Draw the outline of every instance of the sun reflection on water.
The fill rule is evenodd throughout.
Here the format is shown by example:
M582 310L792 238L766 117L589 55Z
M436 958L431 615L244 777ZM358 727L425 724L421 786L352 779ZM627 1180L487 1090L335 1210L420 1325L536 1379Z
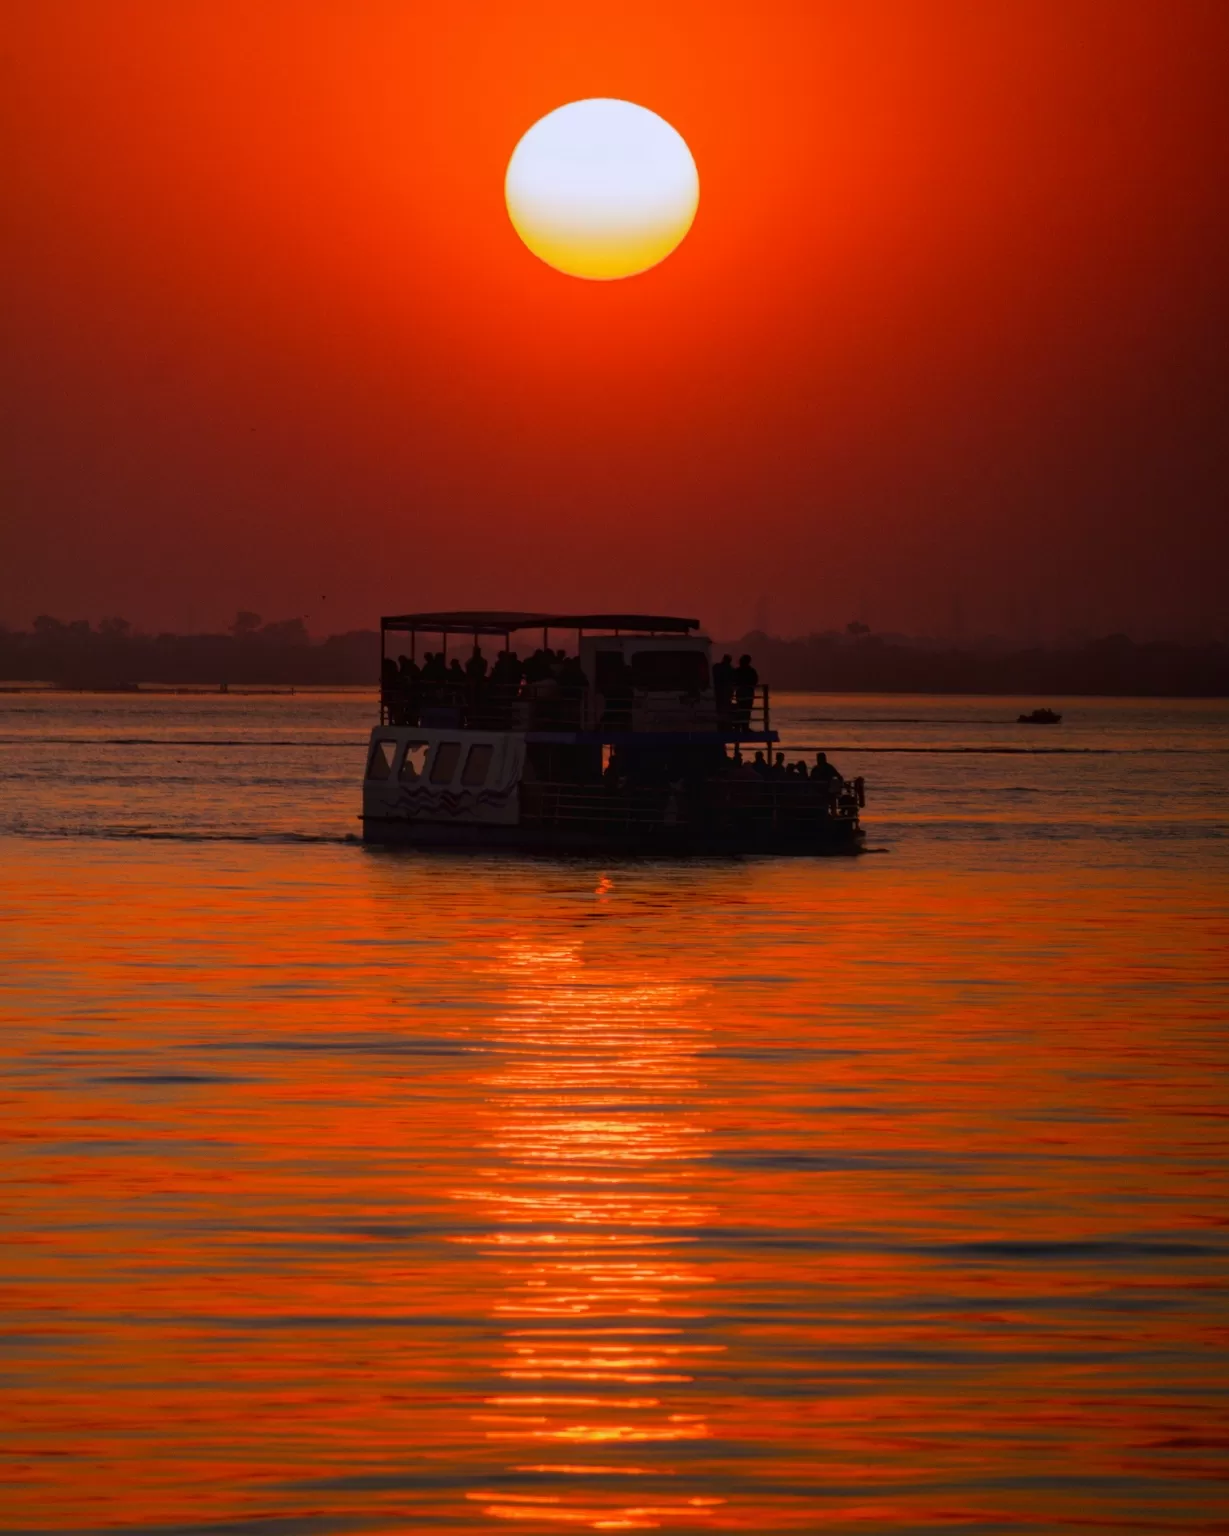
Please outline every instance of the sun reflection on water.
M708 1439L709 1421L694 1399L706 1360L725 1348L698 1335L706 1277L687 1256L694 1235L714 1214L695 1194L697 1161L704 1158L707 1132L699 1115L701 1052L708 1038L696 1006L703 990L621 970L606 972L585 957L582 941L545 944L525 938L505 943L494 964L507 987L507 1006L493 1024L500 1065L477 1075L488 1129L478 1183L453 1195L482 1209L490 1228L466 1239L500 1266L504 1292L492 1309L502 1347L491 1365L508 1385L489 1396L472 1421L486 1441L508 1443L508 1472L542 1482L533 1493L475 1488L467 1496L495 1519L550 1521L609 1531L708 1522L723 1499L670 1495L670 1443ZM620 1484L656 1490L631 1502ZM622 1460L632 1446L641 1453L638 1461ZM613 887L604 876L598 894Z

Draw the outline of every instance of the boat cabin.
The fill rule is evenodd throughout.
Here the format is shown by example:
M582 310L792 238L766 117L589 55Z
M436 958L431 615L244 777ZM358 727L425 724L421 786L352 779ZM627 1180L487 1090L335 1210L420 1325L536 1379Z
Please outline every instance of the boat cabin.
M723 725L714 695L709 638L698 633L698 620L666 616L623 614L560 615L463 612L396 616L382 620L382 717L385 723L538 729L565 727L606 734L648 731L715 732ZM757 738L770 741L767 690L758 690L743 719L723 721L741 739L751 739L754 713ZM546 651L553 657L549 671L534 676L533 656ZM564 666L558 665L556 646L574 636ZM508 655L516 655L518 665L504 666ZM528 630L529 646L520 638Z

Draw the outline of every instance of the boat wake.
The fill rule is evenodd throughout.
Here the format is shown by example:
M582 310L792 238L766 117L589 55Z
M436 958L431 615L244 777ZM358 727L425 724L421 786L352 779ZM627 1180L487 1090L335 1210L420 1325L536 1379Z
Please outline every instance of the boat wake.
M63 840L84 839L196 843L231 843L281 846L292 845L316 845L361 846L361 838L354 834L323 834L300 832L228 832L207 830L118 827L32 827L14 826L1 829L7 834L34 839Z

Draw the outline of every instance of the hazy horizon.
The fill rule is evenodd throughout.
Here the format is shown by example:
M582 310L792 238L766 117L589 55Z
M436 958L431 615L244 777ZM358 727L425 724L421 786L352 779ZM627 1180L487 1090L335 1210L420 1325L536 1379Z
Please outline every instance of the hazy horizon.
M1195 623L1145 626L1130 623L1060 626L1054 613L1022 605L997 628L975 629L965 622L963 613L951 617L947 626L921 631L867 625L867 634L885 640L959 648L997 642L1007 645L1056 647L1075 646L1125 634L1135 644L1162 642L1202 645L1229 641L1229 617L1216 626L1201 627ZM120 623L130 636L152 638L165 634L186 638L235 634L238 611L224 619L190 629L144 624L118 614L38 613L23 622L0 616L0 633L34 633L37 621L50 619L67 628L85 620L94 636L104 634L106 627ZM796 643L835 636L847 641L865 637L852 634L852 626L867 623L860 615L789 631L764 626L769 620L761 600L744 626L721 628L699 615L701 632L719 644L758 635L774 643ZM314 627L306 615L263 614L248 608L252 631L303 624L305 636L312 644L355 632L378 633L380 614L369 615L365 621L335 627ZM507 611L531 611L527 605L515 605Z

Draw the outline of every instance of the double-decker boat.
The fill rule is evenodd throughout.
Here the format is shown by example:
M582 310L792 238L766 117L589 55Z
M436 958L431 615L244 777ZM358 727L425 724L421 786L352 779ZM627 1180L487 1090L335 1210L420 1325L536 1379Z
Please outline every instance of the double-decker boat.
M768 761L779 734L771 728L769 687L711 666L710 642L695 619L641 614L558 614L464 611L408 614L381 618L381 723L372 729L363 788L363 835L370 842L436 847L602 853L724 854L729 853L849 854L861 848L862 782L773 775L750 761L760 751ZM541 647L524 663L513 649L514 637L541 634ZM575 631L575 654L551 651L551 639L562 631ZM492 667L485 653L502 646Z

